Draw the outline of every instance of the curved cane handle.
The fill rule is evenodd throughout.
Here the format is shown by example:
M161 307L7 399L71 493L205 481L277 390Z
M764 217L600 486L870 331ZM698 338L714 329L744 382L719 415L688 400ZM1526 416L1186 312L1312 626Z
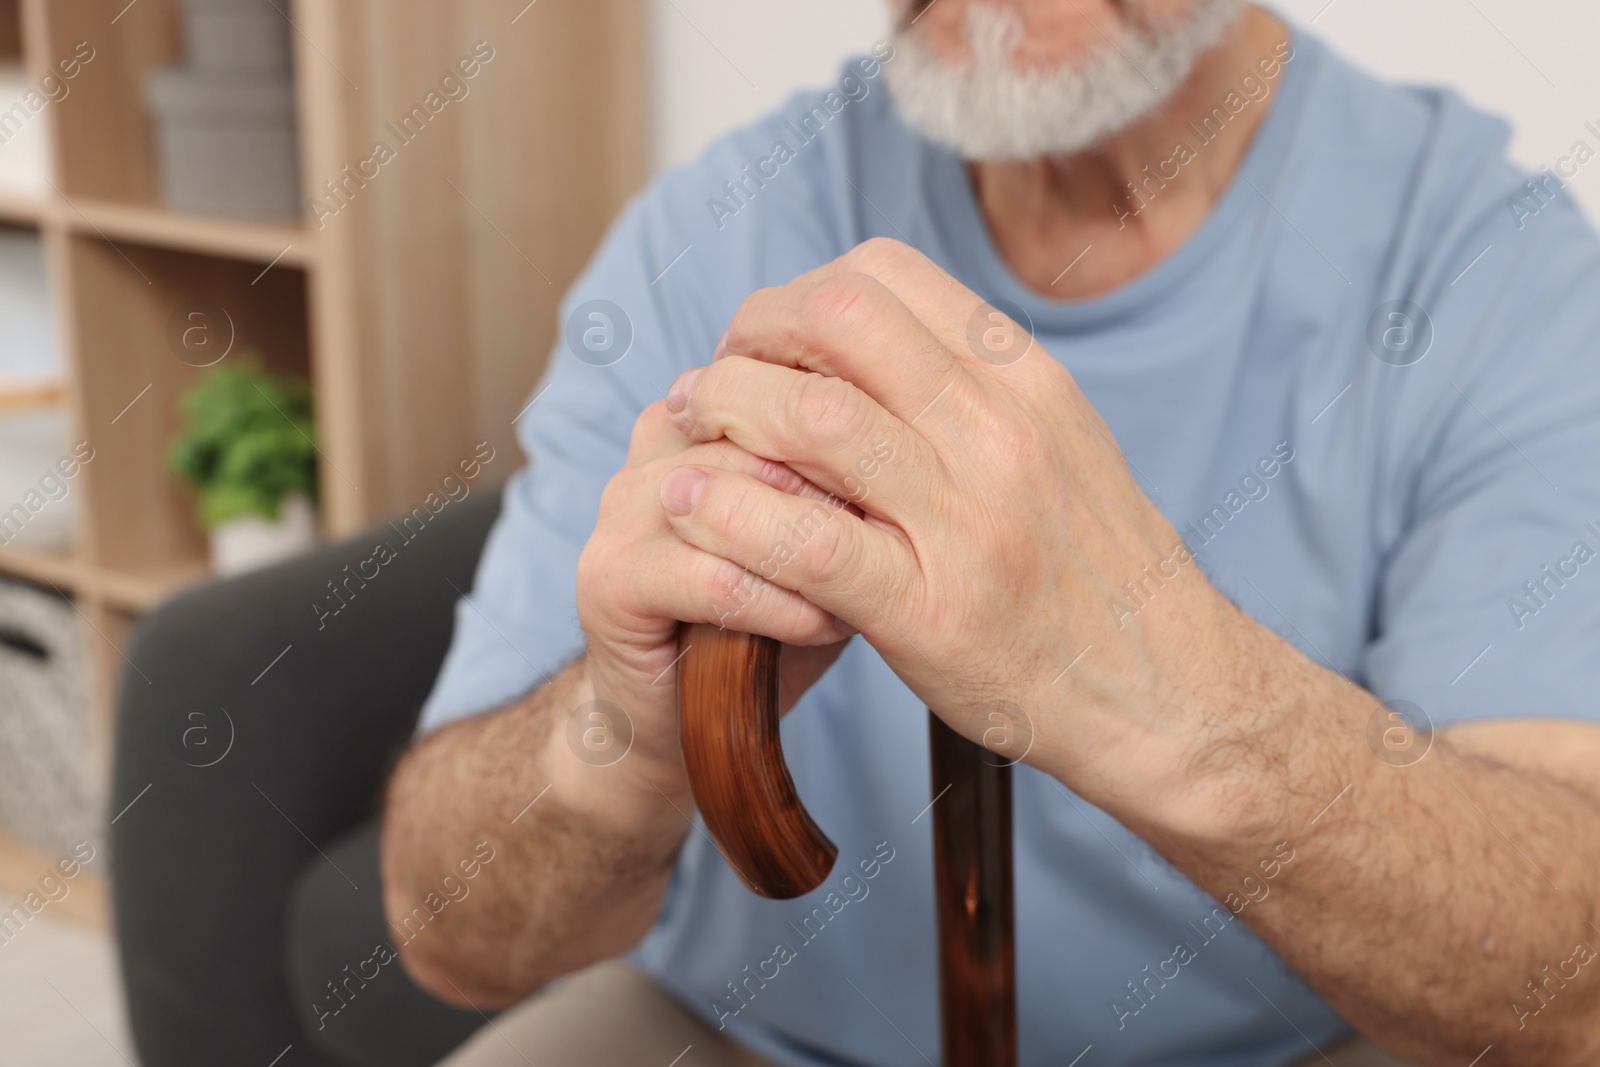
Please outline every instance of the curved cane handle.
M686 624L681 628L678 685L681 742L692 790L713 839L747 886L763 896L780 899L796 897L816 888L828 875L837 856L837 847L817 826L800 801L783 757L779 734L778 669L781 646L776 640L727 630L708 624Z

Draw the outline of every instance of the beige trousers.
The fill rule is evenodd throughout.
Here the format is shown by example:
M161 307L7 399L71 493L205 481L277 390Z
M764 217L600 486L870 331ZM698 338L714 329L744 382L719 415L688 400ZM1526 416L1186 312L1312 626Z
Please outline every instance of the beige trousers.
M768 1062L742 1048L683 1009L637 970L612 960L574 976L552 992L537 996L511 1009L483 1028L441 1067L601 1067L772 1067ZM1369 1043L1359 1039L1309 1057L1301 1067L1406 1067Z

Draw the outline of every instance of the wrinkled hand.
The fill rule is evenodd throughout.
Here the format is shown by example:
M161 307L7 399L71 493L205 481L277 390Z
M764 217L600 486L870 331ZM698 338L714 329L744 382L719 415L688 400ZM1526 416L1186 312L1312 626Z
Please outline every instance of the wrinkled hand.
M689 439L706 443L726 438L748 453L783 464L843 501L806 500L686 455L668 464L659 506L682 542L747 570L766 587L787 590L859 630L898 675L953 728L1001 753L1036 764L1079 786L1127 784L1138 765L1156 779L1177 772L1192 746L1192 728L1218 712L1220 670L1241 618L1193 566L1180 537L1138 487L1113 439L1066 369L1016 326L920 254L896 241L874 240L782 287L756 292L737 311L709 366L682 374L666 397L672 423ZM1128 584L1159 570L1170 575L1136 614L1112 609ZM697 591L702 603L717 599L718 587L706 580Z
M780 669L780 706L786 711L837 657L850 633L831 614L792 591L754 578L737 565L683 542L664 520L659 485L669 470L685 463L798 500L826 498L827 494L782 464L754 456L727 440L696 444L670 423L662 401L647 407L635 423L627 461L604 489L595 529L581 553L577 570L577 607L586 642L586 670L595 698L612 702L626 712L634 732L627 769L642 774L667 793L687 793L678 735L675 674L678 622L716 622L733 629L764 634L786 643Z

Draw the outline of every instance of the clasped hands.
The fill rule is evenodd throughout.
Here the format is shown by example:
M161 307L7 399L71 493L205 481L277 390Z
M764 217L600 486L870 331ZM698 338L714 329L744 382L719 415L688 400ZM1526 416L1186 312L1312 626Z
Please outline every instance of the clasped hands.
M628 464L606 490L599 525L579 567L579 597L595 688L631 710L662 704L660 675L673 665L675 620L712 622L785 641L782 699L786 708L829 666L851 634L859 633L936 714L969 738L1053 774L1095 801L1131 788L1183 790L1191 765L1259 693L1260 629L1213 589L1197 567L1183 567L1132 617L1111 607L1148 565L1183 551L1181 538L1136 483L1109 430L1065 368L1016 325L911 247L877 238L788 284L752 294L735 314L709 365L685 372L636 424ZM644 748L671 765L676 723L663 711L659 733ZM974 340L998 329L1003 360Z

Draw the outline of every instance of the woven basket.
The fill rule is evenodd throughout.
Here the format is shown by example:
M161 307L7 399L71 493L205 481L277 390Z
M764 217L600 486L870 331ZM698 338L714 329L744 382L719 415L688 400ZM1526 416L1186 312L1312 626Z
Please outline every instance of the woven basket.
M0 831L48 850L66 855L77 842L87 840L99 846L103 838L99 824L98 798L92 785L86 673L76 612L63 597L21 582L0 581Z

